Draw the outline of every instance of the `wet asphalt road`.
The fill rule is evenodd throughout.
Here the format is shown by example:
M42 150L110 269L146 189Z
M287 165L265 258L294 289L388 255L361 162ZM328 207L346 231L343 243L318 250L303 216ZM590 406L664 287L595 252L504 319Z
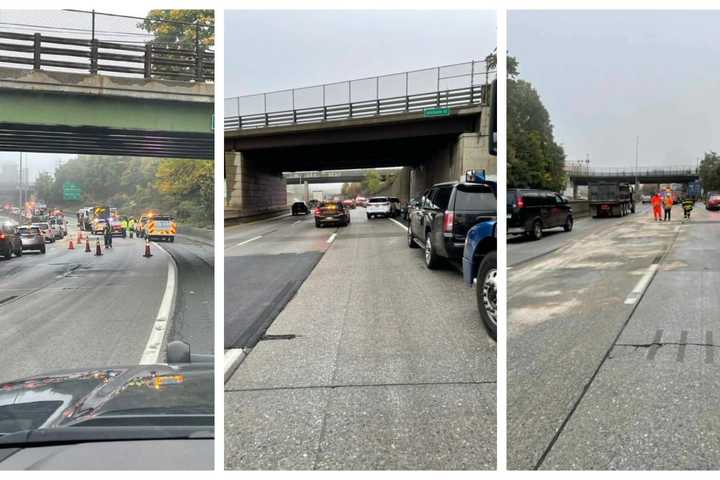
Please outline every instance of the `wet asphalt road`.
M690 223L682 223L680 207L674 208L672 223L652 222L649 212L613 220L594 220L602 229L591 228L553 252L508 270L508 469L716 469L720 467L720 439L716 434L720 421L716 414L720 405L718 374L720 323L720 213L707 211L698 203Z
M311 219L283 219L266 238L258 229L234 240L235 245L258 235L256 250L299 255L310 250L322 257L267 331L267 336L254 347L226 385L225 402L226 467L230 469L491 469L495 468L496 420L496 347L483 328L477 311L474 292L463 284L461 275L453 267L431 272L424 267L421 250L407 248L405 229L388 219L366 220L363 208L354 209L350 227L316 229Z
M47 254L25 252L23 257L0 260L0 380L9 380L59 369L109 366L114 365L134 365L139 362L154 324L167 283L169 255L156 247L152 247L153 258L143 258L144 242L138 239L113 238L113 249L105 249L102 256L94 256L95 237L91 237L92 253L86 253L82 247L68 250L69 238L76 239L77 228L71 225L68 237L47 245ZM202 310L202 302L212 298L212 292L198 287L196 296L184 300L179 292L176 303L176 319L167 338L191 338L194 344L203 346L193 350L199 352L212 346L212 318L201 317L191 326L183 312ZM192 246L179 237L174 244L162 244L163 248L172 252L178 262L178 287L180 292L201 279L196 270L188 270L185 265L192 257L191 251L207 250L207 247ZM212 289L212 275L209 284Z

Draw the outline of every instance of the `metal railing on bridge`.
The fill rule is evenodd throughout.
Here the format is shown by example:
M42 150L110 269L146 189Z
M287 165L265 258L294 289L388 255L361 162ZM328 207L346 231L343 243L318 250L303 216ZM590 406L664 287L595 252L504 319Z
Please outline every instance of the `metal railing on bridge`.
M247 129L310 123L420 111L435 108L453 107L474 104L489 104L489 86L495 76L495 70L483 60L463 63L308 87L235 97L225 99L225 112L224 124L225 130Z
M624 167L603 167L590 169L586 167L579 167L573 166L565 169L566 174L570 177L633 177L637 175L639 177L662 176L680 176L695 175L699 172L695 166L679 166L657 167L646 167L637 169Z
M54 12L60 17L65 19L68 25L76 25L84 19L90 28L77 28L70 26L44 25L22 22L21 14L31 16L36 12L2 10L4 19L13 14L15 21L0 21L0 65L18 65L31 66L34 70L80 71L92 74L108 73L123 76L203 82L214 80L214 52L207 48L207 32L213 29L211 24L189 23L74 10ZM187 30L193 38L184 41L168 42L157 41L151 32L151 26L158 23L171 25L176 28ZM125 21L127 25L114 31L98 28L99 18Z

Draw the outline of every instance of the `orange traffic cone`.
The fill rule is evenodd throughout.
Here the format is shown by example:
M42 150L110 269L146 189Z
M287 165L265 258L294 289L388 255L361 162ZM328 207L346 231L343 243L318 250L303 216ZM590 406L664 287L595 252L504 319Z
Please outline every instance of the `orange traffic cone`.
M145 251L143 257L148 258L150 258L152 255L150 251L150 244L148 239L146 239L145 246Z
M89 242L89 238L86 237L86 241L85 250L86 253L91 253L90 243Z
M99 240L97 240L96 243L96 249L95 256L101 256L103 255L100 244Z
M73 243L72 238L69 240L69 244L68 249L70 250L74 250L75 248Z

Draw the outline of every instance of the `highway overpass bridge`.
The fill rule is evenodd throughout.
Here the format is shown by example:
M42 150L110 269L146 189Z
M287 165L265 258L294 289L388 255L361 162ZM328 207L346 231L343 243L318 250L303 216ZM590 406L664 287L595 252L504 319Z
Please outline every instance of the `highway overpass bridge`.
M213 137L214 87L212 83L214 57L211 52L174 50L174 56L168 55L169 49L151 44L139 45L54 37L0 31L0 63L14 66L0 68L0 151L67 153L206 159L213 159ZM179 60L179 55L187 55L187 59ZM4 38L16 43L3 43Z
M345 183L360 182L365 180L371 171L377 172L381 180L384 180L390 176L395 175L401 172L402 168L391 168L389 169L363 169L341 170L316 171L284 172L283 177L288 184L305 184Z
M496 160L490 153L491 72L486 69L484 61L467 63L393 75L231 99L226 99L225 138L225 166L227 191L226 218L253 216L287 209L286 178L282 173L315 170L371 169L385 167L411 167L409 187L400 196L406 198L434 183L460 178L467 169L484 169L490 174L496 174Z
M687 183L700 179L696 167L649 167L651 168L629 169L568 170L567 173L568 180L574 185L588 185L588 183L595 181L615 181L634 184L636 181L641 184Z

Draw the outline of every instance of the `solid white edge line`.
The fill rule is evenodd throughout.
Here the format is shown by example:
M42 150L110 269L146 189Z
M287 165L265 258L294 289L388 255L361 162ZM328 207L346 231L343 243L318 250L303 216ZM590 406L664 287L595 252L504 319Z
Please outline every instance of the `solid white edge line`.
M301 222L301 220L298 220L294 222L293 225L295 225Z
M225 352L224 357L224 382L227 383L242 362L246 356L246 352L242 349L239 349L229 349Z
M259 239L262 238L262 235L258 235L260 236L257 236L248 240L236 244L236 246L241 246L251 242Z
M147 343L141 358L139 364L143 365L154 364L158 363L172 313L175 299L177 284L177 267L172 256L156 244L154 244L169 256L167 280L165 289L158 313Z
M326 242L329 244L333 242L335 240L337 233L333 233L327 240Z
M408 227L407 227L400 222L392 218L389 218L390 222L391 221L400 227L404 230L407 231L408 229Z
M653 275L656 271L658 267L658 264L652 264L638 282L631 292L627 297L623 303L630 305L635 304L640 297L650 281Z

